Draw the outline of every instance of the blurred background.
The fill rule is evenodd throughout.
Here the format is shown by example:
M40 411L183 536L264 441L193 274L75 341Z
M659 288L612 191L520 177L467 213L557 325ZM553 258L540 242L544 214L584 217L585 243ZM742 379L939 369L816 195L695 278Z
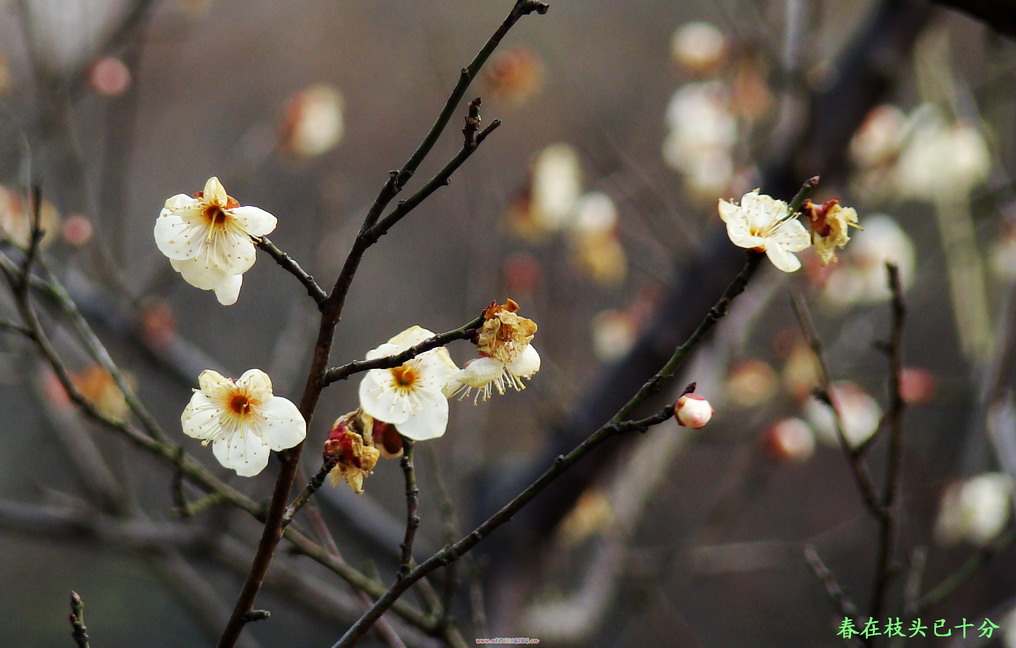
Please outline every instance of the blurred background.
M650 413L694 380L717 412L707 428L695 433L670 422L608 443L457 566L453 609L464 637L534 637L551 646L835 646L843 615L828 591L835 584L866 618L877 572L878 528L853 481L827 406L813 398L817 364L791 308L791 293L807 304L823 347L850 443L865 444L889 406L886 341L892 323L884 262L899 264L907 307L902 390L906 403L895 576L882 615L1000 624L993 638L907 638L908 645L1016 646L1016 560L1009 531L1016 460L1014 358L1016 46L971 16L926 1L552 2L547 15L525 17L510 31L466 96L481 96L483 123L504 122L444 187L369 251L355 280L336 338L333 365L356 359L413 323L441 332L465 324L493 300L514 299L540 327L534 341L544 365L525 390L479 404L453 400L447 435L418 447L421 505L418 560L475 526L605 420L653 373L702 318L744 261L725 235L715 205L756 188L787 201L806 178L822 175L815 202L837 197L857 210L863 229L827 268L806 250L801 271L786 276L767 265ZM243 204L258 205L279 217L272 240L327 286L335 279L364 215L388 176L416 149L464 67L510 10L512 2L299 2L184 0L10 0L0 3L0 220L5 255L27 240L28 187L41 183L44 257L172 439L243 492L266 501L275 468L250 481L227 474L176 423L200 371L211 366L233 377L255 366L271 374L277 395L299 398L316 329L316 307L298 284L264 255L247 275L238 303L228 308L182 282L153 244L153 223L168 196L198 192L213 175ZM82 593L93 646L213 644L239 592L260 528L245 514L215 506L185 520L174 514L173 470L79 417L27 341L7 330L0 337L0 432L8 445L0 457L0 645L68 646L68 590ZM332 645L364 607L329 572L282 549L258 605L273 616L246 629L245 645ZM322 516L348 563L392 581L405 514L403 476L396 461L382 461L358 496L342 485L319 493ZM127 412L109 376L92 362L57 308L44 308L43 322L82 391L110 413ZM357 377L328 388L309 431L305 471L312 474L332 420L356 407ZM460 149L463 106L403 198ZM978 555L992 560L941 598L914 609L925 595ZM876 485L887 479L884 430L864 451ZM808 546L830 570L824 583L804 556ZM473 355L467 342L449 347L459 364ZM0 316L17 319L11 296L3 293ZM440 645L409 629L406 645Z

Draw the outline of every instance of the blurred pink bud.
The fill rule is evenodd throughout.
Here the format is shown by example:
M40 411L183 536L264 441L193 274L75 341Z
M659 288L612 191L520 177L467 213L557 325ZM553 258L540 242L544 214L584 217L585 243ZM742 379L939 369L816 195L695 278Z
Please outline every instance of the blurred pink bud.
M63 224L62 229L62 237L67 244L73 247L80 247L86 244L91 238L94 231L93 225L87 217L79 214L73 214L68 217Z
M697 393L689 393L680 397L675 404L675 417L679 425L699 430L707 424L715 413L707 399Z
M902 370L900 386L901 396L906 403L917 404L930 402L936 391L936 381L934 375L926 369L909 367Z
M806 422L799 418L793 417L780 420L770 425L763 433L763 447L767 454L776 460L792 462L804 462L813 455L816 443L813 432Z
M126 92L131 83L131 73L125 64L118 58L111 56L105 56L100 58L93 64L88 77L89 86L98 94L109 97L117 97Z

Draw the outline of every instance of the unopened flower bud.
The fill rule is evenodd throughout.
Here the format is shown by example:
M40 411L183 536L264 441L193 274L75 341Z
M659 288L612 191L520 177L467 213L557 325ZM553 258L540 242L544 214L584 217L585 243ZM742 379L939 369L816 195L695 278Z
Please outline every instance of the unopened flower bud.
M715 413L708 400L702 396L695 393L690 393L682 396L678 399L675 405L675 417L679 425L695 429L699 429L705 426Z

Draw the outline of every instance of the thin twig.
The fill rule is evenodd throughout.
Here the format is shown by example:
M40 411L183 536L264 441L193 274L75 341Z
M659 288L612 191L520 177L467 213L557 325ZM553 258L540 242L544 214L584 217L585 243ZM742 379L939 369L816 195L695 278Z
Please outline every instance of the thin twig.
M842 450L847 459L850 470L868 511L878 520L884 519L887 515L864 459L862 449L851 446L846 436L842 417L838 406L833 397L830 374L824 354L822 341L818 335L805 302L796 294L792 293L791 298L794 311L800 326L815 356L819 369L819 383L816 396L829 407L833 416L834 428Z
M41 207L42 199L41 186L36 184L32 188L31 194L32 216L29 243L24 255L15 292L22 293L27 291L29 278L32 273L32 268L37 256L41 242L45 234L41 227Z
M945 578L936 586L919 599L913 613L918 616L945 600L964 584L995 556L1007 549L1016 542L1016 527L1011 527L1007 532L979 550L971 556L955 571Z
M820 558L814 545L806 544L803 549L804 556L808 564L825 589L830 600L834 605L838 613L847 618L853 619L858 617L858 611L856 605L849 599L831 571Z
M410 439L403 439L404 453L400 462L404 474L407 511L407 520L404 540L400 547L401 551L401 557L398 572L398 577L403 578L408 575L414 565L412 554L416 531L419 527L421 522L418 511L419 507L419 490L416 477L415 466L413 459L415 443Z
M338 458L334 456L329 456L323 462L322 466L301 492L286 509L283 518L283 522L284 526L288 526L297 512L310 501L311 497L321 488L325 479L338 462Z
M469 338L483 324L483 317L481 316L458 328L431 337L397 354L368 360L361 360L353 361L341 366L328 369L325 375L324 384L327 385L346 378L353 374L374 369L382 369L396 367L427 351L443 346L454 340Z
M309 296L320 306L326 301L328 296L325 290L318 285L313 276L309 274L288 254L280 249L267 237L255 238L255 244L270 255L282 268L297 278L306 289Z
M903 362L902 338L906 312L906 307L903 300L898 267L891 263L887 263L887 280L892 297L891 301L892 319L891 335L886 351L889 362L889 406L886 417L890 432L886 480L881 502L885 515L880 518L878 563L873 595L871 617L881 618L890 585L896 572L893 562L894 543L896 539L899 513L897 504L903 453L903 434L902 417L905 405L901 389Z
M437 453L432 445L426 444L424 448L427 459L431 466L431 473L433 477L435 494L443 523L445 542L452 544L460 537L461 533L457 512L442 472L442 466ZM446 569L441 598L440 612L442 619L447 618L451 607L458 581L457 562L452 564Z
M72 635L79 648L89 648L89 637L87 633L87 628L84 623L83 610L84 605L82 600L77 592L71 590L70 599L71 612L69 617L73 630Z

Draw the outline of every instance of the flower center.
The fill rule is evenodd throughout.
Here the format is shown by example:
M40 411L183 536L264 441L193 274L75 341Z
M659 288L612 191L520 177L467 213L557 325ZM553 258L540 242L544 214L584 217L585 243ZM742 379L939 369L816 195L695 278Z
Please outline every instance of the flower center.
M253 405L250 400L246 395L238 393L232 396L229 403L229 409L234 413L241 416L245 416L249 414Z
M217 204L212 204L205 208L203 212L203 216L210 227L214 229L220 229L224 227L229 218L228 214Z
M412 386L419 376L414 368L407 364L400 365L402 366L389 369L395 381L396 387L407 388Z

